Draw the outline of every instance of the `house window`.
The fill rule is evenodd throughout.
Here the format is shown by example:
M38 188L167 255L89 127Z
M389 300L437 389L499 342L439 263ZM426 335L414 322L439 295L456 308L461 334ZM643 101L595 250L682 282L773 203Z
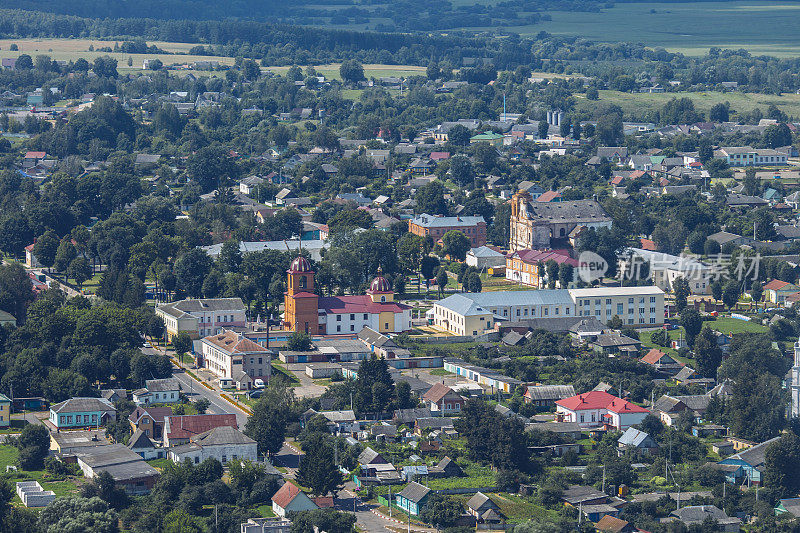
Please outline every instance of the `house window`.
M585 420L584 419L584 414L581 414L580 417L580 421L582 424Z
M336 318L336 320L339 321L341 321L342 318L340 314L339 316L337 313Z
M339 325L336 326L336 331L339 332L341 332L341 326Z
M355 314L350 314L350 318L351 322L353 320L355 320Z
M369 314L365 313L363 315L363 320L368 320L368 315Z
M354 331L355 327L355 326L351 324L350 326L350 330L351 332Z
M93 414L91 417L91 422L92 424L96 424L97 422L97 414Z

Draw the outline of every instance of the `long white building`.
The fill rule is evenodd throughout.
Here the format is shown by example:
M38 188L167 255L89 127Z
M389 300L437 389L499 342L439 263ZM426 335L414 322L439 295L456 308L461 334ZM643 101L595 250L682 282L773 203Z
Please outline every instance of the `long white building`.
M605 324L616 315L627 325L638 327L656 327L664 324L664 292L656 286L639 286L635 287L600 287L596 288L517 291L500 291L480 293L460 293L452 295L435 303L431 312L434 326L456 335L479 335L494 328L496 323L522 321L528 319L586 317L593 317Z

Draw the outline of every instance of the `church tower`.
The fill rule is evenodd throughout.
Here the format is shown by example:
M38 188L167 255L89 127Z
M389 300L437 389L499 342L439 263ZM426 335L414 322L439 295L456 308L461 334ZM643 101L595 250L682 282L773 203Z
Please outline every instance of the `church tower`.
M287 290L285 294L285 306L284 325L285 329L298 332L304 332L310 335L320 334L319 328L318 307L319 296L314 292L314 273L308 260L302 256L298 256L291 264L287 274Z

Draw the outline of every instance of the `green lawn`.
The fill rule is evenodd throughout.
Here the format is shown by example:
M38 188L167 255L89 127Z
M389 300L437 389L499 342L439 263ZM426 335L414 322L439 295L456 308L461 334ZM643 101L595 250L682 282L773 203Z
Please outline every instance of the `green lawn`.
M431 375L444 376L448 376L455 375L455 374L446 370L442 368L436 368L427 372Z
M715 330L725 334L748 333L762 333L768 331L767 327L753 321L746 321L728 317L723 317L713 321L703 323Z
M274 517L275 515L270 504L264 504L257 507L257 516L261 518L270 517Z
M155 468L162 470L173 462L166 458L161 458L159 459L154 459L146 461L149 464Z
M30 471L19 470L18 472L9 474L11 481L28 479L39 481L44 490L52 490L59 497L65 496L78 493L78 489L77 478L68 477L66 480L59 480L47 481L53 477L44 470ZM5 472L7 465L17 465L18 452L15 447L8 445L0 445L0 472ZM21 503L17 495L14 500Z

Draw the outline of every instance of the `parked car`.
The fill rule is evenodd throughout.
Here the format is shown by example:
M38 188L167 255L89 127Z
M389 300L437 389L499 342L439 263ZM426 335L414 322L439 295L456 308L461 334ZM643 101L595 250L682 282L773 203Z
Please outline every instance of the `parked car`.
M248 396L252 399L257 399L261 397L263 393L263 389L255 389L248 392Z
M259 378L254 380L254 387L257 389L263 389L265 385L264 381L261 379Z

